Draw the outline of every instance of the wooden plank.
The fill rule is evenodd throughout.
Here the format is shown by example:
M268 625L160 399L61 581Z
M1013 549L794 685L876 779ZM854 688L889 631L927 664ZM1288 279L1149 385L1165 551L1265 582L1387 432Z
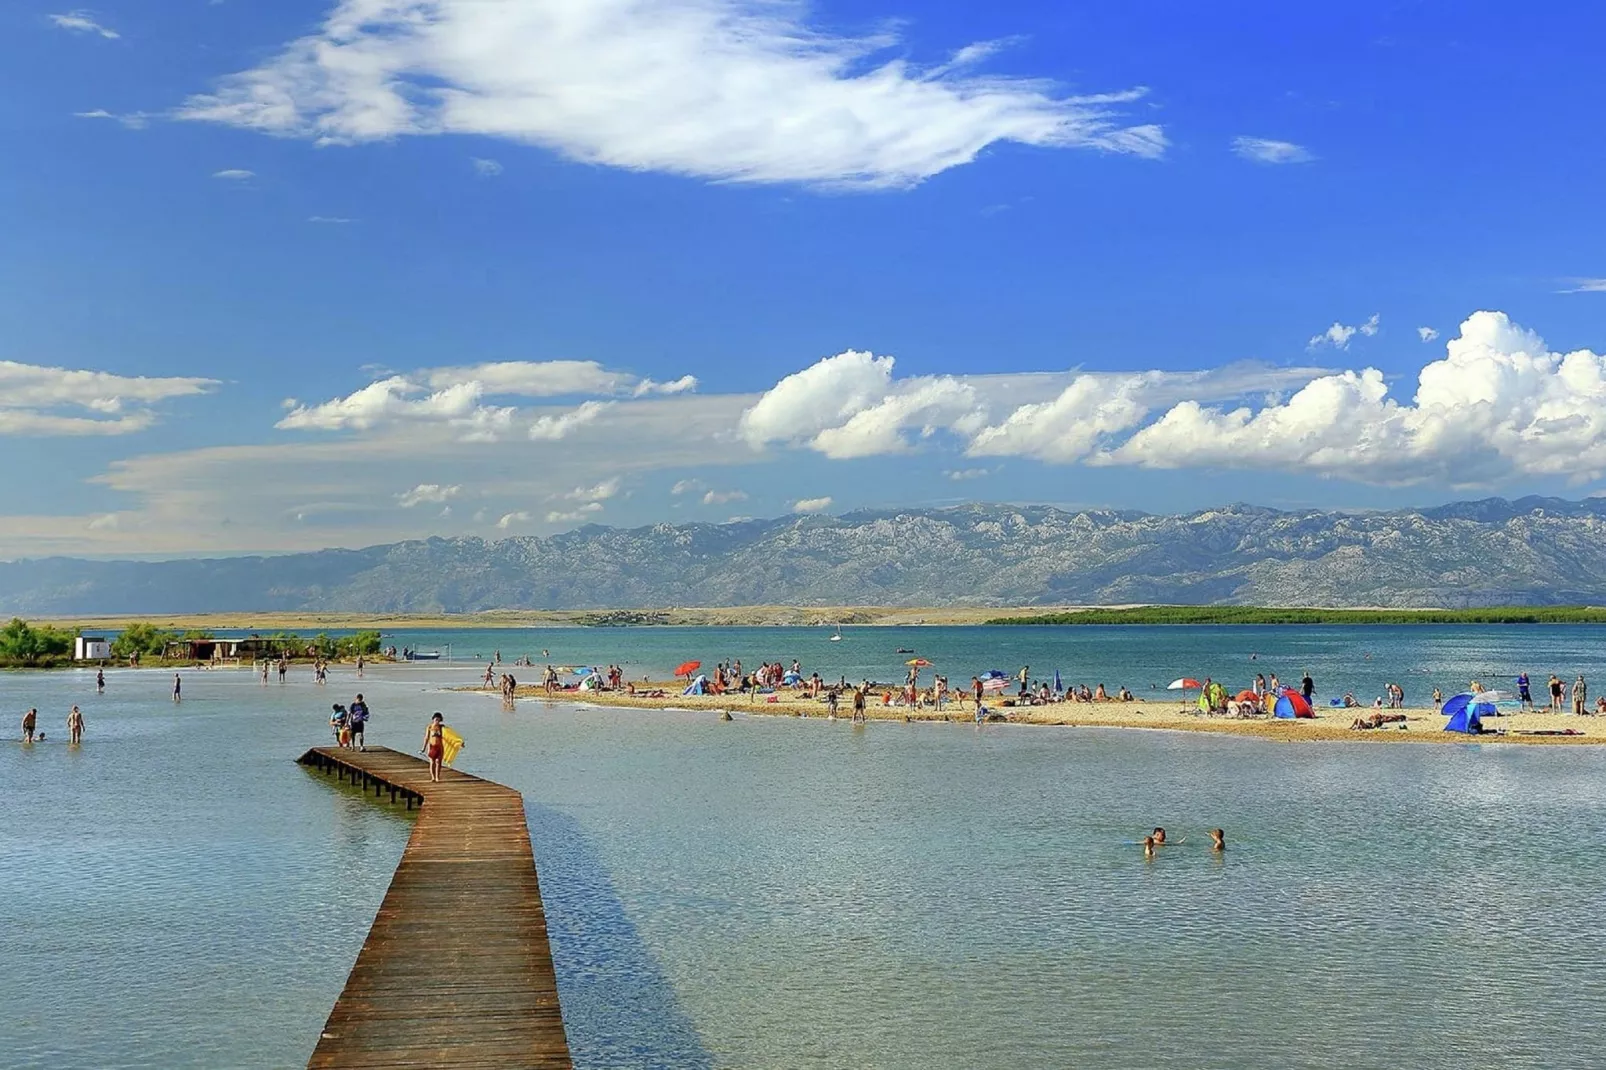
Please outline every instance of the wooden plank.
M312 1068L525 1068L567 1070L571 1065L522 797L510 788L453 770L444 770L442 782L431 783L425 761L383 747L366 749L314 748L298 761L360 782L365 772L386 799L391 787L424 805L367 937L307 1065Z

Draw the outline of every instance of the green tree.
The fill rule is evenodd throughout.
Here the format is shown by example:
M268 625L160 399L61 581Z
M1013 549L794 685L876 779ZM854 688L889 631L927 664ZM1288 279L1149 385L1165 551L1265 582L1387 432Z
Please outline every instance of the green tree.
M129 624L112 643L110 649L113 657L122 660L136 654L143 656L160 656L169 641L177 637L175 632L161 629L147 622L135 622Z
M0 659L24 665L35 665L45 661L66 657L71 653L74 635L64 630L48 626L34 627L19 618L13 618L0 632Z

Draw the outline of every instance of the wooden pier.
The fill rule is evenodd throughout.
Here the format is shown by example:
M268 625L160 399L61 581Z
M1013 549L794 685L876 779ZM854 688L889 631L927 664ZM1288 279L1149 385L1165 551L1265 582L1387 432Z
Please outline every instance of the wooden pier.
M522 796L510 788L452 770L432 784L425 761L381 747L367 749L315 748L302 756L299 763L356 783L381 798L423 808L367 937L307 1066L314 1068L571 1068Z

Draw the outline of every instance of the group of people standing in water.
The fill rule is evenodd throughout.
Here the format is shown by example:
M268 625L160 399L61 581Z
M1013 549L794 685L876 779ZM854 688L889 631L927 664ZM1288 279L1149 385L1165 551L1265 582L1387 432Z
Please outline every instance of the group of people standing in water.
M21 719L22 741L28 744L45 741L46 734L38 730L38 712L36 708L30 708ZM76 745L81 743L85 724L83 714L78 706L74 705L67 716L66 723L69 744Z

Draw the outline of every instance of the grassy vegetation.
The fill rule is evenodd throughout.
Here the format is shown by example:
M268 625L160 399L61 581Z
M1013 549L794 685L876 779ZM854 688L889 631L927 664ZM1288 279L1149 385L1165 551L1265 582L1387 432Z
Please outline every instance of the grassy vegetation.
M1563 606L1551 607L1493 607L1459 610L1429 610L1274 608L1239 606L1156 606L1121 609L1093 609L993 619L988 624L1039 625L1282 625L1511 624L1606 623L1606 607Z

